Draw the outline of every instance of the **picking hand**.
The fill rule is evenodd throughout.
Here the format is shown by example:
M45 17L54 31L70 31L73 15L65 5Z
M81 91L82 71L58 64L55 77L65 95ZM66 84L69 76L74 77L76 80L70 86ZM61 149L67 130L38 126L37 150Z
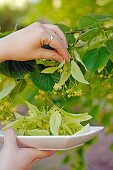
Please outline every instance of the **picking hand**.
M67 44L66 39L63 33L58 26L50 24L42 24L38 22L35 22L29 26L24 28L9 35L5 37L0 39L0 60L2 61L9 60L24 61L36 59L45 59L54 60L58 62L60 62L64 60L65 59L68 63L69 59L69 54L67 50ZM52 50L51 50L43 48L44 45L48 45L54 49Z

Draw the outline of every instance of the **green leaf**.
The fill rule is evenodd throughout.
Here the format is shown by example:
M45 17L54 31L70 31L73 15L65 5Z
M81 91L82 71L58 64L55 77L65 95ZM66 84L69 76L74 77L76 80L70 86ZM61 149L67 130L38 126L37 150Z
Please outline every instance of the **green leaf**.
M87 132L88 132L89 126L89 124L87 124L87 125L82 127L82 129L74 134L74 135L78 135L83 134Z
M74 51L74 55L77 61L80 62L84 67L86 71L87 69L85 65L81 59L80 56L77 51Z
M113 19L113 15L101 15L93 14L93 18L94 17L99 21L101 22L106 21Z
M53 73L60 68L63 67L64 63L65 65L65 60L63 60L59 65L58 67L49 67L45 69L42 71L40 72L43 73L48 74L51 73L49 74Z
M73 134L70 128L65 124L63 126L66 133L70 135L74 135Z
M108 51L111 55L110 56L111 61L113 61L113 38L109 39L108 39L105 44Z
M73 45L75 42L75 38L73 34L66 34L66 38L68 43L68 45Z
M15 110L14 115L16 118L16 119L20 119L26 116L22 116L24 115L18 113L18 111L17 113Z
M50 119L50 129L52 134L54 135L58 135L59 133L59 128L61 124L62 118L60 113L58 112L60 111L57 111L53 113Z
M106 48L107 47L102 47L99 49L95 48L95 49L90 50L85 53L83 57L83 61L89 71L93 73L98 69L101 67L105 68L103 67L106 66L107 63L109 59L110 55Z
M0 64L0 72L5 75L9 77L15 78L18 79L22 79L24 76L26 74L33 71L35 69L36 65L36 61L34 60L30 61L5 61L1 63Z
M65 32L69 32L70 30L71 29L67 26L63 24L57 24L61 30L65 33Z
M65 157L62 163L65 164L69 164L70 160L71 160L71 156L69 155L65 156Z
M40 73L47 73L45 74L54 73L57 69L58 71L58 67L49 67L45 69Z
M46 130L42 130L34 129L32 130L27 130L27 134L31 136L48 136L49 134L50 133Z
M59 89L60 90L62 86L63 86L70 76L71 75L70 64L71 63L66 63L63 68L63 70L61 74L61 76L59 82L55 84L54 89L57 90Z
M14 80L10 78L6 78L3 83L3 87L1 91L0 92L0 99L1 99L7 96L7 95L11 93L12 89L16 86L16 84Z
M67 120L69 120L69 118L74 121L79 122L86 121L92 118L92 116L88 115L87 111L86 113L78 114L74 114L67 112L63 110L61 110L62 117L63 116L67 117Z
M88 41L88 43L100 33L101 29L97 28L93 28L91 29L90 29L86 32L80 35L79 38L84 41Z
M37 68L35 71L31 72L30 77L34 84L40 89L47 92L52 92L54 84L58 82L59 80L59 74L54 73L52 74L47 74L41 73L39 69Z
M38 65L43 65L47 67L49 66L50 67L51 66L52 67L56 66L56 62L51 60L52 61L48 60L37 59L36 62Z
M37 107L33 105L27 101L25 101L26 104L30 111L29 113L31 116L35 116L40 115L40 112Z
M64 66L65 62L65 60L64 60L59 64L58 68L60 68Z
M80 18L79 23L79 27L80 29L89 28L96 26L98 24L98 20L94 17L89 15L90 16L84 16Z
M80 29L91 28L99 25L99 24L108 20L111 20L113 17L113 15L88 15L81 17L79 21L79 27Z
M58 83L62 86L63 85L64 85L66 81L67 81L70 76L71 72L70 74L70 65L71 64L67 63L64 65L63 72L61 73L61 77Z
M89 84L88 81L85 80L83 74L80 69L79 67L74 60L72 61L71 62L71 74L73 78L79 82L86 84Z
M27 81L26 83L25 79L21 79L23 80L18 81L16 84L15 88L11 91L10 96L12 99L18 94L22 92L26 87L27 85Z
M71 118L66 117L68 119L66 120L66 124L71 129L75 130L73 131L74 133L71 132L73 136L75 133L76 132L82 129L82 125L80 124L80 121L78 121L76 119L71 119ZM71 131L72 131L72 130Z

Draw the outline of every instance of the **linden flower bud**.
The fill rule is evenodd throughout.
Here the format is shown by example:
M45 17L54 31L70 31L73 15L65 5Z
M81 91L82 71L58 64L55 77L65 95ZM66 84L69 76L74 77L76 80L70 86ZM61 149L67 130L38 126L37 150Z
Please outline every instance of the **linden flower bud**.
M56 91L53 92L56 96L57 92Z
M103 78L103 75L101 73L99 77L102 78Z
M4 102L4 106L6 107L10 107L11 105L11 103L9 102Z
M45 93L44 91L40 90L39 89L39 94L42 95L46 94Z
M34 98L37 100L38 99L38 95L37 94Z
M67 91L66 89L66 93L70 93L70 92L69 88Z
M64 87L67 88L67 85L65 83Z
M3 109L3 106L0 106L0 111L3 111L4 107Z
M69 98L73 95L68 94L68 98Z
M62 88L60 84L56 83L55 83L54 87L53 87L55 91L56 89L56 91L61 89Z
M58 70L61 74L63 71L62 67L61 69Z
M76 91L74 92L74 96L82 96L82 91L80 90L81 91Z
M11 108L11 112L17 111L16 110L16 108Z

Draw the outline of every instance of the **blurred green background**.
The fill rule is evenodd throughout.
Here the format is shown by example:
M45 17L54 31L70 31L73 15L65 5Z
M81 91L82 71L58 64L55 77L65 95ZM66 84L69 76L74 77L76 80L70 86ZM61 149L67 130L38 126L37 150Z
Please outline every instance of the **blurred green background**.
M113 127L113 85L112 87L113 80L102 81L95 78L94 81L91 82L94 88L93 92L89 89L84 89L85 93L83 96L79 97L71 98L66 101L62 98L54 98L54 101L57 105L62 106L66 109L70 111L84 112L86 111L93 116L92 122L91 123L95 125L101 125L105 126L105 130L100 136L88 143L82 147L65 152L59 153L51 158L43 161L34 167L34 170L38 169L43 170L59 170L113 170L113 133L112 135ZM78 21L81 16L88 14L113 14L113 0L67 0L0 0L0 28L2 32L22 28L36 21L39 21L43 23L62 23L67 25L74 29L78 28ZM24 91L23 96L26 96L26 99L30 101L34 100L33 97L37 94L37 90L33 85ZM31 90L32 94L28 95L28 91ZM19 97L20 103L22 103L22 101Z

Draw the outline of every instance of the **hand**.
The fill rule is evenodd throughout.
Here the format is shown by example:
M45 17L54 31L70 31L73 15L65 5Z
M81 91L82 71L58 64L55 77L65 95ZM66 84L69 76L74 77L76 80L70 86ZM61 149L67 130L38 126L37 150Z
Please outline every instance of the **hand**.
M59 28L58 26L50 24L42 24L38 22L36 22L29 26L13 33L1 39L0 40L0 60L10 60L23 61L35 59L45 59L54 60L58 62L60 62L64 60L65 59L68 63L69 59L69 54L67 50L67 43L65 37L63 33ZM42 48L43 45L48 45L54 49L55 50L50 50ZM53 40L51 40L51 35L53 36Z
M30 170L33 164L38 161L42 159L50 156L53 155L54 152L52 151L40 151L36 149L32 148L23 148L18 146L17 144L17 140L15 132L11 129L8 129L5 134L4 143L3 147L0 153L0 170Z

